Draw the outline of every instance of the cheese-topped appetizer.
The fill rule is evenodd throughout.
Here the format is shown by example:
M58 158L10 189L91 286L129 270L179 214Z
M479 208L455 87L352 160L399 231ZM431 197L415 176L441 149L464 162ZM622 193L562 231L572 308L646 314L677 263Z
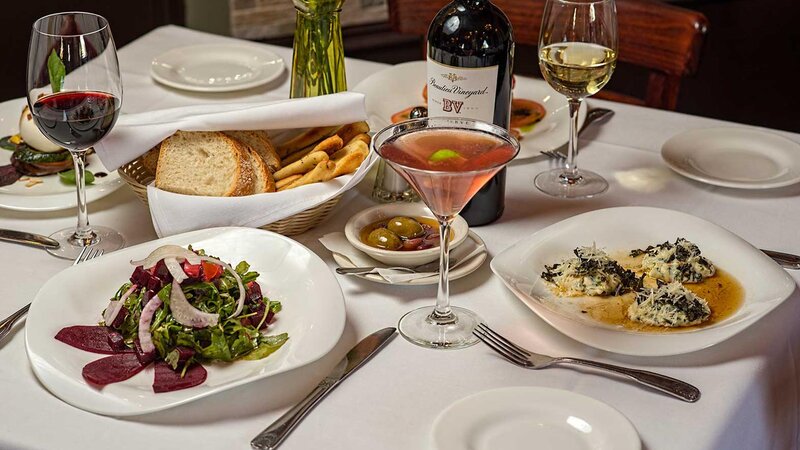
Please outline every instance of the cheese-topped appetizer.
M593 245L592 247L579 247L574 250L576 257L567 259L560 263L549 266L545 265L545 269L541 275L544 280L553 284L558 295L565 296L574 296L595 295L599 296L614 295L633 290L640 286L641 281L629 270L623 268L605 252Z
M650 325L666 327L680 327L696 325L709 319L711 311L706 300L697 296L678 282L662 283L656 288L645 288L638 292L635 301L628 307L627 314L631 320Z
M643 250L633 250L630 254L634 257L644 254L642 261L642 269L645 275L660 280L668 282L676 281L684 283L697 283L715 274L715 268L709 260L702 256L699 248L693 243L683 238L678 238L674 244L669 242L653 246L649 246Z

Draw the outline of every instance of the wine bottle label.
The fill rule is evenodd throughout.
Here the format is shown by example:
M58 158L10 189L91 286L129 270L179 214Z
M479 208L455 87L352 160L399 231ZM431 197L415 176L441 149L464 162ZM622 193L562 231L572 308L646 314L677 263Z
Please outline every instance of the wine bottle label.
M453 116L480 120L491 123L494 119L497 80L499 65L477 68L467 68L445 65L433 60L429 57L427 61L427 81L428 117L443 116L449 117Z

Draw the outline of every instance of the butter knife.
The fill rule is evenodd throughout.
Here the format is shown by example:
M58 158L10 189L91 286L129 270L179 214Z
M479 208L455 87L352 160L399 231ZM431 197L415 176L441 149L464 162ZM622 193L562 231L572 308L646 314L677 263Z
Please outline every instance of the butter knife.
M55 249L59 248L59 243L51 238L32 233L17 231L16 230L0 229L0 241L16 243L25 245L50 249Z
M396 328L388 327L369 335L352 348L327 377L321 381L311 393L256 436L251 442L251 448L258 450L275 450L285 438L308 412L343 380L385 346L396 333Z

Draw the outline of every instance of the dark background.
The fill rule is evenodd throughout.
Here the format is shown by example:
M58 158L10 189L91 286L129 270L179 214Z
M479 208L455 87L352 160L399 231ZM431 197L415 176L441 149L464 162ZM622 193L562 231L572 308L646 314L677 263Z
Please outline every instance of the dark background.
M796 132L800 131L800 0L684 0L671 3L702 12L708 17L710 25L698 72L695 76L684 80L677 109L681 112ZM116 42L120 47L161 24L184 24L184 5L182 0L78 0L68 1L50 0L12 1L5 6L4 23L3 68L0 72L0 101L23 96L25 92L25 64L31 25L36 18L58 11L85 10L104 15L111 23ZM423 55L423 44L417 39L392 33L385 24L379 24L345 29L345 48L347 56L389 63L420 59ZM609 89L632 94L643 94L646 78L643 72L633 67L619 65L609 85ZM538 76L535 49L519 47L516 52L515 73ZM281 45L291 45L291 38L270 40Z

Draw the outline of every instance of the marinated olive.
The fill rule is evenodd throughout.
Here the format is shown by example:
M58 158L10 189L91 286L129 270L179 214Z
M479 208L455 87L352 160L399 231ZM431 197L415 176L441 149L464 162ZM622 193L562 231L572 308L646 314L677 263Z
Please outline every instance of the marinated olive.
M387 222L387 229L404 239L412 239L424 235L425 231L422 226L417 220L407 217L394 217Z
M393 232L385 228L378 228L369 233L367 240L367 244L373 247L390 250L399 250L403 245L402 241L399 236Z

